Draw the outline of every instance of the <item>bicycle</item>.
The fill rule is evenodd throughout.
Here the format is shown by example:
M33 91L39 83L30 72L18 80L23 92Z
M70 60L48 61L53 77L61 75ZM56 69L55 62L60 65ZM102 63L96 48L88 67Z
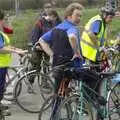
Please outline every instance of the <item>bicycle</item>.
M79 72L80 77L82 77L82 79L77 79L79 82L79 87L77 93L76 93L69 97L64 100L59 107L57 114L58 118L59 118L58 120L66 119L71 120L95 120L99 119L102 120L107 117L109 117L110 120L114 120L112 119L110 119L112 114L116 113L117 111L119 115L119 104L117 104L117 108L115 105L114 107L118 109L117 110L113 112L114 111L110 111L110 107L109 102L111 98L111 96L109 96L115 92L115 87L111 88L112 87L107 84L105 84L106 92L105 92L107 96L101 96L95 91L95 87L94 89L89 87L85 82L84 80L84 76L87 75L86 71L83 70ZM114 74L116 73L102 73L98 74L98 76L94 71L93 73L95 77L97 75L98 78L100 77L101 78L102 76L102 79L105 78L116 75ZM70 108L67 110L65 110L66 108L67 105ZM64 111L68 111L66 113L62 112ZM119 86L119 84L114 85L117 86ZM116 96L119 98L119 97L117 94ZM98 96L94 98L93 96ZM90 74L91 76L91 71L90 70ZM117 120L119 120L120 116L119 117ZM105 82L108 83L110 82ZM65 115L62 114L64 113ZM119 100L118 98L117 100Z
M119 93L120 89L120 82L118 83L117 83L112 87L110 92L108 93L109 95L109 99L108 97L109 100L107 104L107 107L110 112L111 113L115 113L113 114L109 114L109 118L110 120L117 119L115 120L119 119L118 120L120 119L120 91Z
M13 101L14 99L14 95L13 97L14 93L14 86L12 84L14 83L15 85L17 81L20 76L26 71L27 67L22 65L21 59L22 57L21 55L19 61L20 59L20 65L16 66L12 66L8 67L8 69L6 77L5 91L4 95L4 99L9 101ZM19 95L20 89L21 91L21 86L20 84L17 95ZM11 90L9 94L9 90L8 90L10 85L11 87L12 85L12 92ZM12 94L11 98L9 95L10 94L11 94Z
M31 113L38 113L40 109L39 110L39 106L43 101L44 103L44 99L49 96L53 92L54 84L49 75L46 75L42 73L38 70L31 70L33 71L29 71L23 74L19 79L15 87L15 91L14 94L16 103L18 104L20 108L21 108L25 111ZM47 84L47 88L41 87L43 83L42 81L43 79L45 80ZM22 85L21 90L19 96L17 94L18 88L20 85L21 83ZM34 84L32 86L29 80L31 78L35 79L34 80ZM32 93L28 93L27 88L30 87L32 91Z
M63 78L61 82L60 83L59 90L58 88L58 93L56 94L54 94L47 99L44 103L40 109L39 116L39 120L45 119L48 120L48 119L53 120L55 119L56 120L57 118L58 117L56 112L59 107L59 106L63 100L72 94L72 90L73 91L70 87L70 85L69 87L72 77L71 79L71 74L69 74L69 67L73 66L73 61L69 61L71 62L68 62L63 65L61 65L54 67L52 71L55 71L59 69L59 70L63 71L62 74Z

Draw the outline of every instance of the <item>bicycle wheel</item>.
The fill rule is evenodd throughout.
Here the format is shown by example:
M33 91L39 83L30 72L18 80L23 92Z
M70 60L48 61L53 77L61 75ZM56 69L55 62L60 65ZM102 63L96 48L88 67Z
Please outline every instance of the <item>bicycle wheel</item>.
M39 83L41 74L35 71L30 71L32 72L29 72L22 76L18 81L15 87L15 98L18 105L24 110L31 113L38 113L40 109L40 105L43 105L41 104L45 101L44 100L41 95L42 92L39 90L41 90L38 84ZM20 92L19 96L17 96L17 91L20 84L22 84L22 88ZM34 84L32 86L29 80L31 78L35 79L34 80ZM32 91L30 94L28 91L28 87L30 87Z
M49 75L45 75L44 73L41 73L40 78L38 81L38 84L40 89L41 95L45 101L49 96L51 96L53 94L54 90L54 85L53 81Z
M63 103L62 102L59 108L59 112L58 110L59 113L57 113L59 120L97 120L95 119L94 118L93 112L94 113L91 106L85 98L83 101L83 105L82 110L81 112L80 108L77 107L81 104L80 97L80 96L76 94L74 95L73 95L64 100Z
M114 55L112 61L113 69L115 72L119 72L120 70L120 56L117 54L118 55Z
M118 83L115 85L114 86L110 92L109 94L107 106L109 113L109 119L112 120L120 120L120 83Z
M50 116L54 114L55 116L55 112L56 113L60 103L61 103L61 99L60 97L56 95L53 95L51 96L47 99L46 100L42 106L40 110L39 114L38 118L39 116L39 120L56 120L54 117L54 119L49 117L52 117ZM54 107L54 111L53 112L53 107ZM58 99L59 97L60 99ZM55 102L56 104L54 104ZM57 105L55 106L53 105Z

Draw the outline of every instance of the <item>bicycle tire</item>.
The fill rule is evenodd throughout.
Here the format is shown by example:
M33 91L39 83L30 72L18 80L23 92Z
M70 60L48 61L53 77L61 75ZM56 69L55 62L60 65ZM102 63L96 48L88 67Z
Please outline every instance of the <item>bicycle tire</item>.
M113 86L111 90L108 94L108 101L107 106L109 113L109 120L113 120L114 119L119 120L120 118L120 82L118 83L117 83Z
M59 108L59 114L57 114L59 119L60 120L64 119L65 120L96 120L96 115L93 111L92 107L91 106L86 99L84 99L83 103L84 101L85 111L84 109L85 113L83 113L83 118L82 115L80 119L79 117L80 117L77 110L75 113L74 109L75 110L72 106L72 101L74 106L74 101L76 104L75 108L76 106L77 108L77 104L78 105L80 101L78 101L80 97L79 95L75 94L65 99L61 104ZM66 112L67 115L65 116L68 118L62 118L63 114L62 116L63 112L65 114L65 110ZM85 116L89 116L89 119L86 119ZM76 118L73 117L76 116ZM66 110L63 109L65 108Z
M12 82L19 78L20 77L17 73L17 70L13 67L9 67L8 70L8 74L13 74L14 72L14 75L10 78L9 79L8 83L6 85L6 89L10 87L8 86L11 85L11 81ZM12 92L12 96L10 97L6 95L4 95L4 99L9 101L13 101L15 96L14 95L14 88L15 90L14 86L16 85L12 86L12 90L13 88ZM21 87L22 87L20 83L20 86L18 90L17 96L19 96L20 90L21 92ZM16 83L17 82L13 83L16 84Z
M56 100L57 95L53 95L51 96L47 99L45 101L41 107L40 110L38 117L38 120L46 120L50 119L50 117L52 113L50 112L52 112L53 102L54 101ZM50 110L49 111L49 109L50 109ZM43 117L43 118L42 119L42 117Z
M39 73L35 70L28 72L21 77L18 81L15 87L15 98L16 102L19 106L21 108L25 111L31 113L38 113L40 109L40 103L41 105L43 101L44 103L44 100L41 94L40 88L38 84L39 83L39 79L41 74ZM30 84L29 79L30 78L33 77L34 77L35 80L34 85L32 91L33 89L33 93L29 93L27 92L27 88ZM19 96L16 95L17 87L18 89L19 84L22 84L22 88Z
M120 70L120 59L119 61L120 56L117 54L118 55L114 55L112 59L113 70L116 72L119 72Z
M46 75L43 73L42 72L39 80L38 79L38 84L40 88L41 95L45 101L49 96L51 96L53 94L54 90L54 83L50 77L51 76Z

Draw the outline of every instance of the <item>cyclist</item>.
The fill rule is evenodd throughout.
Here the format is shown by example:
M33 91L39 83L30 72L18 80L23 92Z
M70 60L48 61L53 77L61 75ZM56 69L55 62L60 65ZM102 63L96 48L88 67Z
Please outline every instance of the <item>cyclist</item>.
M103 7L101 10L101 14L99 15L97 15L91 18L85 26L82 35L80 43L81 46L82 56L87 60L85 61L89 61L89 63L99 64L100 58L100 54L102 49L106 44L107 30L106 32L107 26L107 25L111 23L114 16L115 16L115 12L113 8L108 7L107 9L107 7ZM87 84L92 88L93 88L97 85L95 84L98 83L95 79L91 79L89 76L87 79L86 77ZM99 92L100 83L99 83L96 88L96 91Z
M35 45L35 44L42 35L48 31L61 22L60 19L58 22L59 17L57 12L55 10L51 9L50 10L46 12L46 15L37 21L36 22L36 23L33 29L32 28L31 38L30 38L32 42L33 45ZM41 62L42 58L41 59L43 51L41 51L39 50L39 46L37 46L35 50L32 51L32 56L31 61L32 59L32 68L40 67ZM47 54L43 54L45 55L45 58L48 62L49 60L49 56ZM34 84L34 79L32 78L29 79L29 80L32 86L33 82ZM30 93L32 93L32 91L29 86L28 91ZM44 71L45 73L45 70Z
M50 10L46 12L45 16L40 17L35 23L35 25L34 25L30 34L30 41L31 41L34 46L35 44L42 35L51 29L56 25L55 22L59 17L58 12L57 14L56 10L50 9ZM56 24L58 24L62 21L60 21Z
M86 59L88 59L93 62L97 62L99 54L100 47L104 46L106 41L107 33L106 29L108 24L111 23L113 18L115 14L114 9L110 8L105 8L105 7L101 9L101 15L97 15L90 19L86 25L85 26L84 30L82 34L82 37L80 42L81 46L82 54Z
M4 90L5 82L5 78L7 71L7 67L8 67L11 60L11 53L17 53L22 55L22 53L23 55L25 51L21 50L23 49L16 48L10 45L10 40L7 35L8 34L9 34L13 33L13 29L11 28L8 27L10 26L6 26L6 29L3 28L5 28L4 13L1 9L0 12L0 108L1 106L5 107L1 104L1 100L3 99Z
M52 58L53 56L53 61L52 63L53 67L63 64L64 64L74 58L77 57L81 58L80 50L79 48L79 44L78 44L80 40L79 30L77 26L79 24L80 20L80 19L82 15L83 6L81 4L77 3L73 3L69 5L68 6L65 11L64 21L53 29L43 35L39 40L40 45L43 50ZM55 79L55 93L57 93L59 88L59 86L63 76L63 71L59 70L55 70L55 73L54 71L53 75Z
M107 28L107 25L111 23L114 16L115 16L115 12L113 8L108 7L104 7L102 8L101 9L101 15L97 15L90 19L87 24L86 24L83 32L82 35L80 43L81 46L82 56L85 57L86 60L89 60L89 62L96 63L98 63L100 55L100 52L101 48L105 46L106 44L107 30L106 32Z

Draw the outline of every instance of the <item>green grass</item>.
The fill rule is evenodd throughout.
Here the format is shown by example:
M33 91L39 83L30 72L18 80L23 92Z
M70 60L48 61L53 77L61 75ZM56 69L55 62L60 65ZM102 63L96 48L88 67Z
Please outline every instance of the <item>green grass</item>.
M26 46L26 44L29 40L29 35L35 20L37 15L36 12L37 11L29 10L28 10L16 17L15 18L12 23L14 29L14 33L12 37L11 36L12 44L16 46L16 47L20 47L25 48Z
M20 16L16 17L15 18L13 22L12 23L14 30L14 34L11 38L12 40L12 44L18 47L20 47L25 48L28 41L29 41L29 37L28 37L33 25L37 15L38 15L39 12L35 10L27 10L23 12L22 13ZM85 9L83 13L83 17L81 18L81 22L80 26L83 26L79 28L81 28L81 33L83 28L83 27L90 18L94 16L99 12L99 8L93 9ZM120 18L115 18L112 23L110 28L111 30L112 31L108 34L108 38L111 39L115 38L115 36L119 31L120 33ZM59 9L57 9L61 17L62 15L63 17L63 10Z

